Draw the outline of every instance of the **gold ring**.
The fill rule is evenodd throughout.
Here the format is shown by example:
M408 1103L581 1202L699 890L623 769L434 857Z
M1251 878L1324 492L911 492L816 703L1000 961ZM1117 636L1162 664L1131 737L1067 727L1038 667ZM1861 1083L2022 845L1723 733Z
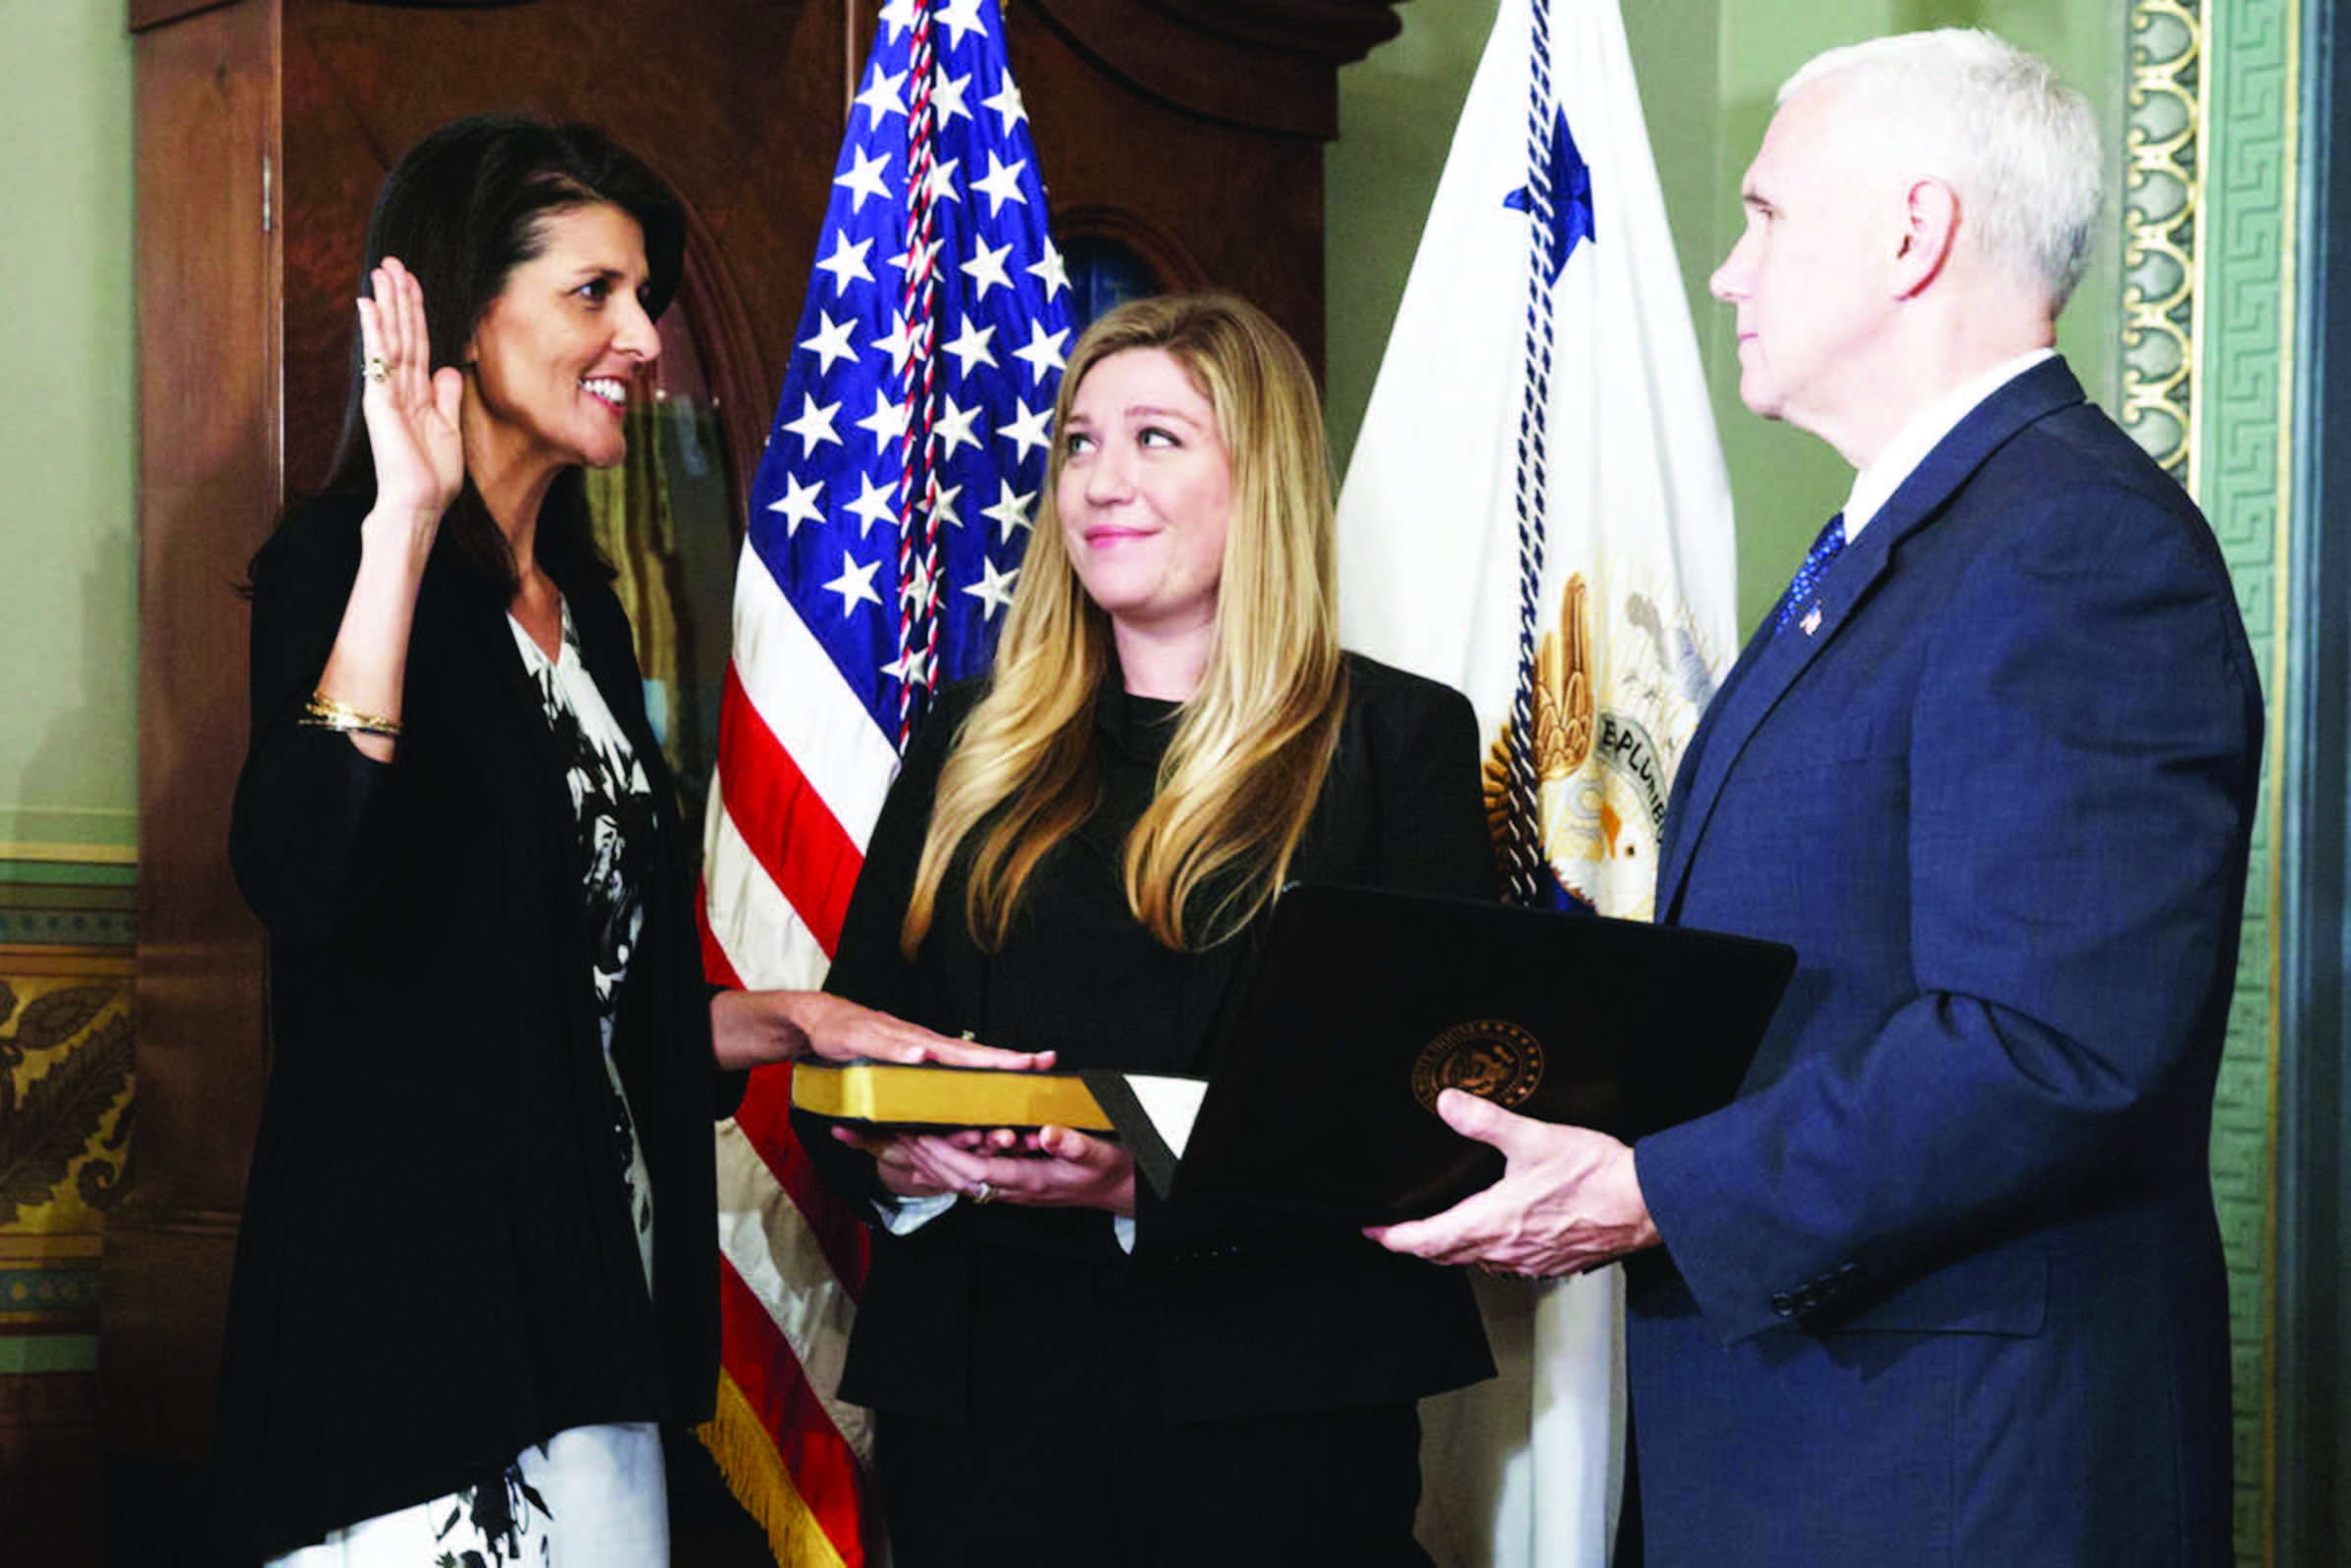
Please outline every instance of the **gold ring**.
M367 355L363 364L363 373L366 381L372 384L381 384L387 380L390 368L386 359L380 355Z
M989 1181L982 1179L972 1193L974 1203L985 1204L992 1202L997 1194Z

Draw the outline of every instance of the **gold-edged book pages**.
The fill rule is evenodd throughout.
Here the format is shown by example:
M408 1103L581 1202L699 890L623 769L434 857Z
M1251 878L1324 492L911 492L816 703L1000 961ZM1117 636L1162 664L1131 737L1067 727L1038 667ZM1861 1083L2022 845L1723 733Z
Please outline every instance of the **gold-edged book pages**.
M1076 1074L994 1071L920 1064L801 1062L793 1067L792 1098L795 1108L836 1120L884 1124L996 1127L1029 1127L1053 1124L1095 1133L1112 1132L1113 1124L1083 1081Z

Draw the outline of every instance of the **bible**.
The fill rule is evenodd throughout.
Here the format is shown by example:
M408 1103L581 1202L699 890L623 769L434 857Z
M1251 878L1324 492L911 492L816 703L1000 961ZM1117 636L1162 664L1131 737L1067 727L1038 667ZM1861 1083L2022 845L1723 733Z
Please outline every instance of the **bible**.
M931 1127L1029 1128L1052 1124L1098 1134L1111 1132L1114 1125L1076 1073L1010 1071L927 1064L898 1064L868 1061L834 1063L810 1060L793 1064L792 1102L796 1108L837 1121Z

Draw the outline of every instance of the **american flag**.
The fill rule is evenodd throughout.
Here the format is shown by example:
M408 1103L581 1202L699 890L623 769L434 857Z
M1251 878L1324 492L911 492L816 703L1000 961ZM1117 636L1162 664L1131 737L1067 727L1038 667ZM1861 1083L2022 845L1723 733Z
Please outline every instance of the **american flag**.
M1052 239L1023 103L1008 67L998 0L888 0L853 102L792 359L754 492L735 594L733 653L721 708L718 774L706 827L703 909L705 968L715 982L758 988L810 988L821 982L875 816L905 742L938 685L984 666L1004 615L1045 472L1051 412L1072 332L1069 282ZM763 1070L718 1141L724 1335L718 1416L704 1436L787 1566L880 1561L878 1513L867 1506L868 1417L832 1396L865 1264L863 1232L817 1181L787 1126L788 1070Z

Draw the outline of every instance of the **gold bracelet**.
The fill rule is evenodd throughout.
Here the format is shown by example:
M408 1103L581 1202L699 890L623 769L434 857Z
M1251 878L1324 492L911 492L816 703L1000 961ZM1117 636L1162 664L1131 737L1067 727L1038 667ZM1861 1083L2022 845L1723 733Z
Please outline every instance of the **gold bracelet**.
M305 727L318 727L340 732L364 734L394 739L401 733L399 720L366 712L315 690L305 705L299 724Z

